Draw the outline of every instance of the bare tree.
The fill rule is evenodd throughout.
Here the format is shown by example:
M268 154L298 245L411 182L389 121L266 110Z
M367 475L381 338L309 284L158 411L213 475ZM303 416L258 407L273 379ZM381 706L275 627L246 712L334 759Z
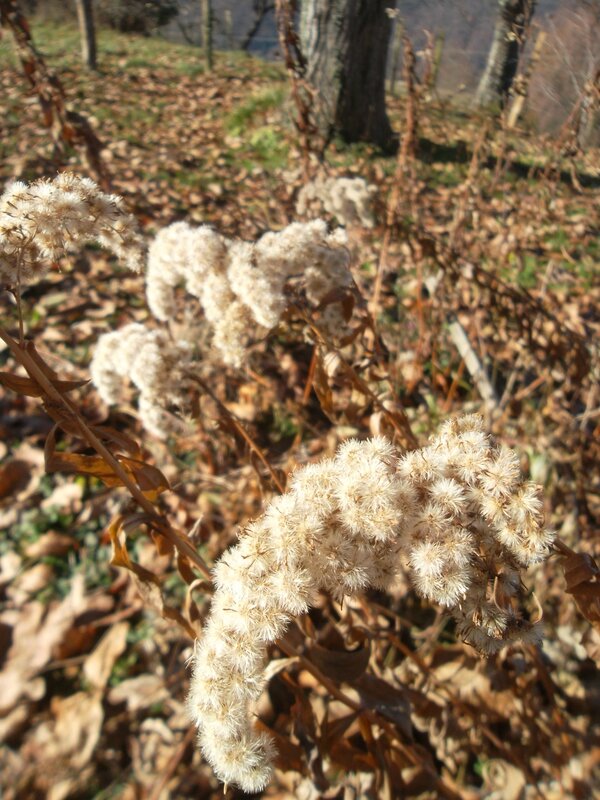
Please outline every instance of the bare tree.
M320 134L326 139L337 133L349 142L364 141L387 147L392 143L393 136L385 108L385 74L391 23L389 13L395 8L395 0L303 0L301 11L301 41L307 64L306 77L315 89L315 117Z
M245 35L242 41L241 46L243 50L247 50L261 26L266 15L275 9L275 2L268 0L253 0L253 20L251 26Z
M569 10L557 19L552 17L549 21L550 41L556 71L569 88L568 92L577 145L584 148L598 136L598 122L600 101L598 84L600 71L600 2L585 2L576 10ZM554 89L549 79L546 91L551 100L558 105L565 104L566 98L560 96L560 89L566 90L556 79Z
M529 27L535 8L536 0L498 0L498 10L492 43L485 70L478 87L475 99L475 104L483 107L496 105L501 108L504 106L517 71L520 56L526 40Z
M97 56L96 39L93 10L92 5L92 0L75 0L80 32L82 60L85 66L91 70L95 70L97 66Z
M202 36L205 63L207 71L212 71L213 67L213 17L212 0L201 0L201 14Z

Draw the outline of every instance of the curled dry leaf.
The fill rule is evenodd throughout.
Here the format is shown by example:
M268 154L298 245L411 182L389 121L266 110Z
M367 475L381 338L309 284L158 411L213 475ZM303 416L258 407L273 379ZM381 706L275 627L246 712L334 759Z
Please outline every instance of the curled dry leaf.
M69 535L59 533L55 531L49 531L27 546L25 553L28 558L39 558L47 556L62 556L71 550L75 550L80 546L75 538Z
M600 569L594 560L589 554L573 552L563 559L563 570L566 582L566 591L571 594L579 610L588 621L600 632Z
M31 397L42 397L46 394L44 390L34 379L5 372L0 373L0 384L15 393ZM60 380L54 376L52 382L56 389L63 393L69 392L85 385L90 382L87 380L72 381Z
M484 764L482 774L486 790L486 797L490 800L520 800L523 791L526 785L526 779L522 771L513 765L502 759L491 759Z
M96 691L101 691L105 688L117 658L124 652L127 642L127 635L130 625L126 622L120 622L108 629L94 650L86 659L83 666L83 672L87 680Z
M123 681L109 691L108 696L108 702L115 705L125 702L129 712L134 712L148 708L162 702L170 696L163 679L159 676L148 674L143 674Z
M110 487L123 485L121 478L116 474L111 465L98 455L88 455L56 451L56 425L47 437L44 450L46 471L49 473L60 472L72 473L97 477ZM115 456L124 470L133 478L144 495L151 501L155 501L161 493L171 488L168 480L159 469L141 460L123 456Z
M363 675L368 665L370 654L370 649L368 641L354 650L338 649L331 649L315 643L308 647L308 656L321 672L338 683L355 681Z
M194 641L197 637L198 633L190 622L184 618L181 613L166 603L162 593L160 580L155 574L132 561L127 550L126 541L126 534L122 526L123 518L119 516L113 520L109 526L108 531L113 550L111 561L111 565L123 567L132 573L135 582L142 599L164 617L177 623Z

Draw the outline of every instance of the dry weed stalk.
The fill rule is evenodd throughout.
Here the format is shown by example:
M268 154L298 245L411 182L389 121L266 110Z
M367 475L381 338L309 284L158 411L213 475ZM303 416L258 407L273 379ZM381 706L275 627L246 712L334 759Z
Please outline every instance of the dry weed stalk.
M88 120L78 112L68 109L65 91L59 78L46 64L42 56L35 47L27 20L19 9L16 0L0 0L0 25L11 31L24 74L39 102L44 125L50 129L57 147L72 146L82 151L88 166L104 190L110 189L110 177L101 155L102 144L96 135Z
M18 299L20 341L16 340L1 326L0 336L29 377L2 373L0 382L8 388L26 395L41 397L45 410L61 430L84 441L97 455L91 456L59 452L55 450L55 430L48 436L45 453L47 471L64 471L97 476L110 486L124 486L145 514L137 518L176 549L180 556L208 576L209 569L190 542L159 511L156 505L160 493L169 488L168 482L159 470L145 463L142 452L136 442L110 427L88 423L68 394L83 384L63 380L45 363L32 342L25 340L20 298L22 284L38 279L47 267L48 259L56 259L68 249L82 246L85 242L96 240L122 257L130 267L139 268L142 242L137 233L134 220L123 210L120 199L103 193L91 181L70 175L60 175L53 181L37 181L28 187L22 184L11 184L0 199L0 253L3 281L11 287ZM119 563L132 567L121 544ZM118 532L115 528L113 542L118 557ZM194 629L184 626L188 633Z
M321 161L324 148L324 143L319 135L314 119L313 112L314 104L317 100L316 94L306 79L307 64L301 48L299 39L294 20L296 12L296 0L276 0L275 4L279 42L284 56L285 65L291 80L292 96L296 109L296 115L295 124L299 134L301 146L304 177L305 182L310 181L311 161L311 155L316 155Z
M413 216L415 211L414 187L415 183L414 161L418 140L418 121L420 94L415 68L416 62L414 51L409 36L403 35L404 52L403 75L406 91L404 110L405 119L392 187L387 203L384 235L379 256L370 307L372 316L375 320L378 314L389 249L393 234L398 231L400 223L400 202L403 195L409 195Z
M555 159L549 161L542 175L546 179L554 173L559 172L560 164L564 158L568 160L572 185L577 191L581 191L581 185L579 181L575 159L583 153L584 147L582 140L590 121L594 119L600 107L600 67L595 71L594 75L587 80L575 102L569 115L563 124L554 145Z

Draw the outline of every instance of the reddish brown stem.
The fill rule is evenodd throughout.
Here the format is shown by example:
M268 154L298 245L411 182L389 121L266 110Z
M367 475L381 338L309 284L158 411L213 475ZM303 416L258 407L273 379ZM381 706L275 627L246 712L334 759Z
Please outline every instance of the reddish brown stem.
M142 492L119 462L91 430L75 406L69 399L59 392L28 352L24 349L5 331L0 326L0 337L8 346L16 359L25 369L29 375L52 401L67 410L70 419L76 422L82 438L110 467L132 496L148 515L153 526L164 536L207 577L211 576L210 570L193 546L171 526L169 522L158 513L154 505Z

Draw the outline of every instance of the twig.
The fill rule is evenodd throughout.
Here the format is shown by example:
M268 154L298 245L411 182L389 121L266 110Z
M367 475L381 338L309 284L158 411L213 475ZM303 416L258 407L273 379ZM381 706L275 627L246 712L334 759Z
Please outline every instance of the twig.
M316 98L314 92L306 80L307 65L294 24L295 10L296 3L292 0L276 0L275 4L277 25L279 40L284 57L285 65L291 80L292 95L297 112L295 124L300 136L304 177L305 181L310 180L310 156L313 151L321 158L324 146L314 147L318 137L318 131L313 118L313 109Z
M387 202L385 231L380 253L370 306L371 315L376 319L379 309L380 299L389 247L391 241L392 233L398 228L398 212L401 193L407 191L406 187L407 181L413 183L415 178L414 161L416 153L417 136L418 104L419 96L415 71L415 55L409 38L405 34L403 38L404 50L403 79L406 85L405 117L402 137L391 191ZM411 191L410 185L407 192Z
M44 125L51 130L55 142L82 149L89 167L103 189L110 190L110 177L101 156L102 145L87 119L82 115L67 109L65 91L59 78L49 69L40 53L35 48L27 21L14 0L0 0L0 25L9 28L13 35L18 55L25 75L40 104Z
M458 320L454 318L449 325L449 330L450 336L469 373L475 382L480 395L484 402L488 413L495 411L498 406L498 400L495 391L484 370L477 355L472 347L464 329Z
M285 488L279 479L275 471L259 446L254 441L244 427L236 417L219 399L210 389L206 383L196 375L190 373L186 376L191 380L199 385L202 389L215 403L223 417L227 419L234 427L236 431L240 435L263 464L269 473L276 487L281 494L285 493Z
M329 352L335 351L339 357L339 364L342 370L358 390L372 401L375 406L381 411L398 435L401 443L405 448L410 450L418 448L419 444L410 427L410 422L403 409L399 407L396 412L391 412L354 369L344 358L339 351L328 338L302 308L298 306L292 306L291 310L298 314L312 330L320 344Z
M163 769L162 774L159 781L153 788L149 796L148 800L159 800L161 794L169 781L172 777L183 758L186 750L196 735L196 730L195 726L191 726L188 730L180 743Z

